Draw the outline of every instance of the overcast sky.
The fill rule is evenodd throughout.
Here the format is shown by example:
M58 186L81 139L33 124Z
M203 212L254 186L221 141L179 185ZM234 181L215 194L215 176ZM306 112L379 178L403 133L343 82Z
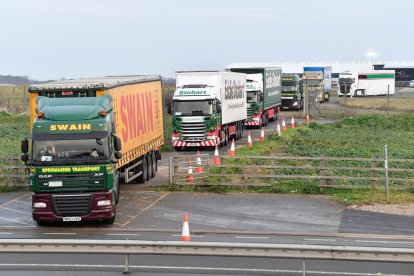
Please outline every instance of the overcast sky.
M247 0L135 0L0 0L0 75L25 75L38 80L129 74L159 74L166 77L173 77L176 70L223 69L227 64L235 62L325 61L368 61L367 52L376 51L378 60L414 60L414 39L413 30L414 0L347 0L343 1L313 0Z

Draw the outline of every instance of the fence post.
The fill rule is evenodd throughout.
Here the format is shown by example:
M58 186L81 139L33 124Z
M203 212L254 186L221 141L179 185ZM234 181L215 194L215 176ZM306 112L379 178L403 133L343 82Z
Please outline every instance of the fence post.
M325 164L324 155L321 155L320 158L320 169L319 167L320 173L320 190L323 191L324 186L326 186L325 169Z
M169 159L169 184L172 185L174 181L174 165L173 167L174 160L173 162L174 157L170 156Z
M388 175L388 152L387 145L384 145L384 161L385 179L385 191L386 199L388 202L388 180L389 182Z
M19 163L17 158L13 158L12 160L13 166L13 174L14 174L13 179L13 183L16 187L17 186L19 177Z
M377 174L376 170L377 166L377 164L375 156L370 157L372 158L371 163L371 178L376 178ZM375 179L371 179L371 184L373 189L376 189L377 187L377 181Z
M223 165L220 169L221 179L222 180L220 180L223 185L225 182L225 176L223 176L225 169L224 164L224 160L226 160L220 157L220 164Z

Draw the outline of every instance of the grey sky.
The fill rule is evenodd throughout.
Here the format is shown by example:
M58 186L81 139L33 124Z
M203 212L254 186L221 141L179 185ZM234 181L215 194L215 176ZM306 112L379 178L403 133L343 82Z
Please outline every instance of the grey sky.
M120 0L0 0L0 74L26 75L34 79L52 79L125 74L159 74L166 77L173 77L176 70L223 69L228 63L239 62L318 61L343 61L368 60L366 53L371 50L377 51L377 60L414 60L413 14L414 0L345 0L339 1L317 0L249 0L148 0L144 1Z

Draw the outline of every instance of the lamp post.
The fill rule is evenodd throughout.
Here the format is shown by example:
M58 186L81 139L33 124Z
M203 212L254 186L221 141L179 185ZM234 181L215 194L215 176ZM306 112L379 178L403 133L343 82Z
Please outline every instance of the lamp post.
M373 60L374 58L377 54L375 52L371 51L367 53L367 55L370 59L371 58L372 69L374 70Z

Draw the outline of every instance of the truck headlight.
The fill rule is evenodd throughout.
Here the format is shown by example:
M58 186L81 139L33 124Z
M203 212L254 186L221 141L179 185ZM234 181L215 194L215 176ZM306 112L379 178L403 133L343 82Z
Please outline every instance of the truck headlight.
M107 206L111 205L111 200L101 200L97 202L97 206Z
M180 139L178 136L172 136L172 141L176 141Z
M34 202L33 205L34 208L46 208L46 203L42 202Z

